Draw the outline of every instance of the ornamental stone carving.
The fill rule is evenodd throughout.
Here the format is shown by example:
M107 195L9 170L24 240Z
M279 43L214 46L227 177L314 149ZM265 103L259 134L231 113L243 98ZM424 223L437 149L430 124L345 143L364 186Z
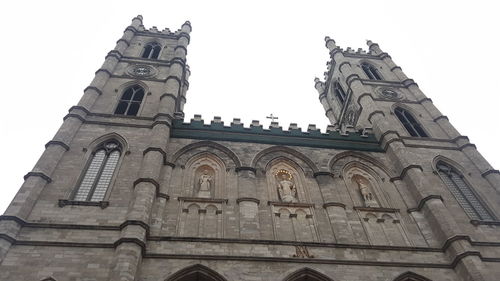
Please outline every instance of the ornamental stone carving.
M377 88L378 95L382 98L392 100L398 100L402 99L402 97L400 93L394 89L392 88L379 88L378 90Z
M296 186L293 181L293 177L292 177L291 173L285 170L279 170L277 174L276 175L277 181L278 183L277 188L280 200L281 201L287 203L297 202L297 190Z
M128 66L127 73L130 75L136 77L151 77L156 75L157 74L157 70L153 67L148 65L133 65L129 67Z
M374 200L373 190L368 180L361 176L357 176L353 177L353 179L356 183L358 185L359 191L366 207L377 207L378 205L375 199Z
M213 179L213 178L210 174L209 176L209 171L205 168L202 173L199 177L198 184L198 188L197 197L206 198L210 198L211 196L211 187Z

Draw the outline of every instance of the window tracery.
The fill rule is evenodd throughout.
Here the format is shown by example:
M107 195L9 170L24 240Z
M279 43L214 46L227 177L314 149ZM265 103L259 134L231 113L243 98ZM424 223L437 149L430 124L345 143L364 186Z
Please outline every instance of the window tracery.
M382 80L381 76L378 71L373 65L366 63L362 63L361 66L364 72L370 80Z
M161 50L161 45L155 42L152 42L145 45L142 57L142 58L153 59L157 59Z
M347 99L347 96L344 90L340 84L341 83L335 82L334 87L334 91L335 95L342 106L344 105Z
M106 194L121 155L121 146L116 141L112 140L103 144L93 153L91 158L77 189L73 197L73 200L78 201L90 201L95 202L103 200Z
M427 133L425 132L419 122L415 119L411 113L404 109L400 107L397 107L394 111L397 117L411 136L416 137L428 137Z
M464 179L462 174L461 174L450 165L440 160L436 165L437 170L442 180L456 199L465 212L471 219L478 220L494 220L494 218L478 197Z
M142 102L145 92L141 86L137 85L134 85L127 88L122 95L117 107L116 106L115 114L131 116L136 116L138 112Z

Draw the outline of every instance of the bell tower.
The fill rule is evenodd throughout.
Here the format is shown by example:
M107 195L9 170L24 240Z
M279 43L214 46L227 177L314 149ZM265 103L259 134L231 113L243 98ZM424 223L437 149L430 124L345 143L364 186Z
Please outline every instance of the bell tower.
M190 71L186 62L187 48L190 40L191 24L187 20L178 31L159 30L154 26L146 30L140 15L134 18L114 47L106 56L104 63L96 72L94 78L84 92L78 104L70 108L60 129L46 145L46 149L32 170L24 176L25 181L0 221L1 234L9 239L0 239L0 262L4 258L25 225L34 221L41 223L66 221L63 216L74 217L71 223L110 224L114 221L127 221L121 225L112 263L111 280L119 280L135 275L151 220L153 201L161 203L168 199L165 190L160 190L161 174L172 167L166 166L166 153L173 119L183 116Z
M397 186L406 185L410 187L408 195L421 206L426 206L435 236L443 240L460 234L466 226L462 226L450 212L441 195L445 193L444 189L437 187L433 179L425 175L428 169L426 163L433 163L434 169L433 173L437 175L447 175L444 179L449 186L465 186L465 181L450 181L447 177L460 177L447 159L458 159L471 170L479 171L478 175L488 181L490 189L500 191L500 173L486 161L467 137L462 135L452 126L447 117L436 108L430 98L426 97L414 80L407 77L400 66L396 65L389 54L381 50L378 44L367 39L368 50L341 49L332 38L326 36L325 40L330 56L324 81L315 78L315 87L319 93L319 98L330 121L341 134L372 128L375 136L385 151L388 158L402 171L400 176L389 179ZM476 194L466 191L465 187L462 191L450 189L464 209L475 209L468 214L474 224L484 221L495 220L492 211L488 211L486 205ZM480 269L473 265L478 260L469 256L468 261L463 260L458 263L469 276L481 276ZM449 250L460 251L461 246L453 244Z

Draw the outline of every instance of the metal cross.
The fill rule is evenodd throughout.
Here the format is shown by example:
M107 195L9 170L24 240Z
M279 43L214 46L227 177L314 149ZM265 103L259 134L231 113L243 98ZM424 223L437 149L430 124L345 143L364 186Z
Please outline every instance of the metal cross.
M272 119L271 120L273 123L275 119L278 119L278 117L275 117L271 112L270 116L265 117L268 119Z

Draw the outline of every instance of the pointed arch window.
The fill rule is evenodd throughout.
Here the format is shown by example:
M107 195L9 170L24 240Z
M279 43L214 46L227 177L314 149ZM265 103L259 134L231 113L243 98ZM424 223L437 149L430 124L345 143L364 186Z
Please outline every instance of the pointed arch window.
M78 201L90 201L95 202L102 201L106 194L121 155L121 146L116 141L112 140L102 144L94 151L84 172L78 187L74 193L73 200Z
M411 136L416 137L428 137L427 133L424 131L422 127L413 116L413 115L406 110L400 107L397 107L394 111L397 117L406 129Z
M138 112L144 96L144 90L141 86L137 85L132 86L127 88L124 92L121 98L115 111L115 114L125 115L132 116L136 116Z
M474 220L485 220L489 221L494 220L494 218L464 179L462 174L448 164L442 161L439 161L436 166L438 173L445 184L469 217Z
M412 272L406 272L397 277L394 281L431 281L431 280L420 275L416 274Z
M161 49L161 45L155 42L152 42L145 45L142 57L142 58L153 59L157 59L159 56Z
M345 104L347 97L346 93L345 92L340 84L341 83L336 82L334 85L334 91L335 95L342 106Z
M377 70L373 65L366 63L362 63L361 66L363 70L369 79L374 80L382 80L381 76Z

